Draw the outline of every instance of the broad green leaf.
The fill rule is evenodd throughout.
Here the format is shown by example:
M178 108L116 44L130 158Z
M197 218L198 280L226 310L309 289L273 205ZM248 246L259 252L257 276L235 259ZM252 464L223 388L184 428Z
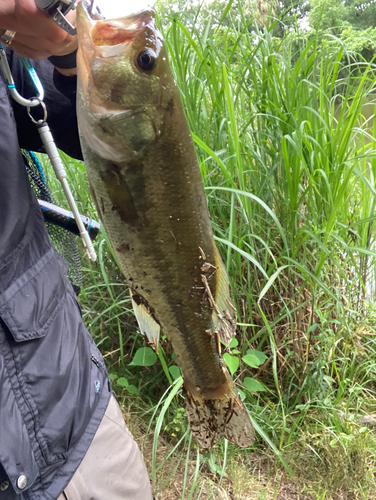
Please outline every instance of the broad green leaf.
M231 349L238 346L238 344L239 344L237 339L236 338L232 338L229 344L229 348L231 348Z
M233 356L227 353L226 352L223 356L223 359L228 367L231 374L232 375L236 372L239 367L239 358L235 356Z
M118 377L118 375L114 373L109 373L109 379L112 381L116 380Z
M132 394L135 395L139 395L139 391L137 387L133 385L129 385L127 388L127 391Z
M259 359L255 354L248 354L244 356L243 357L242 359L244 363L253 368L257 368L262 364Z
M123 377L121 377L117 379L117 385L121 387L126 387L126 389L129 385L129 383L127 379Z
M249 390L251 392L259 392L266 391L266 390L262 384L256 380L250 377L245 377L243 384L245 388Z
M157 360L157 356L153 349L149 347L142 347L137 350L131 363L130 362L130 366L151 366L155 364Z
M181 376L181 373L179 367L175 365L169 367L169 371L173 379L176 380Z
M247 352L247 354L251 354L255 356L259 359L260 363L260 365L264 363L268 358L268 356L262 352L254 349L248 349Z

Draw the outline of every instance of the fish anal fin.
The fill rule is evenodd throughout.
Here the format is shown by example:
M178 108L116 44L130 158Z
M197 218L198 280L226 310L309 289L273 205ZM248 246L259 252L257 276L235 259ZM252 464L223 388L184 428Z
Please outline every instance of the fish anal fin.
M193 434L200 447L205 448L210 448L223 436L231 442L242 448L252 446L255 439L254 429L246 409L241 401L239 394L234 390L230 396L219 399L206 399L192 396L189 391L185 388L186 410L188 419Z
M154 317L153 313L147 302L143 297L136 293L130 291L134 312L142 335L146 336L150 344L157 353L158 351L159 340L160 334L160 326Z

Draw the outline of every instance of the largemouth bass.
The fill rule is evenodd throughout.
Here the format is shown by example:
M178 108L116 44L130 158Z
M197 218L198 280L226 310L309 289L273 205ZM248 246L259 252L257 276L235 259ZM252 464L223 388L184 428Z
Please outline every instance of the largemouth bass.
M235 333L236 314L227 273L214 241L202 179L192 139L182 107L179 91L174 81L163 39L155 25L153 11L146 11L116 20L91 20L86 3L82 2L78 6L77 21L79 44L78 64L79 74L78 99L78 120L83 152L93 199L122 271L127 279L137 320L142 333L156 349L161 329L169 339L183 373L187 414L194 436L201 447L211 447L222 435L243 448L254 443L254 432L250 419L221 356L220 339L228 343Z

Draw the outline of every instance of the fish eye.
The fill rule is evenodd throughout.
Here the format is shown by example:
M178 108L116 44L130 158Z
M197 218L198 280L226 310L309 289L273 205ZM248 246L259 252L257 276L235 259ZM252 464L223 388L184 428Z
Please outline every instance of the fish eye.
M138 54L137 59L137 64L140 69L145 71L149 71L153 70L156 66L157 60L156 55L153 50L148 49L143 51Z

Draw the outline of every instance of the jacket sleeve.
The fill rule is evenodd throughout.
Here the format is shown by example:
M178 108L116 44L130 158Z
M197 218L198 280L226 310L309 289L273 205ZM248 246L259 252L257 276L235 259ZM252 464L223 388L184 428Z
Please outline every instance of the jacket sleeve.
M32 62L44 88L45 94L44 102L48 113L47 121L58 148L74 158L83 160L79 139L76 112L76 95L77 77L66 77L57 72L48 60ZM28 150L44 152L37 128L28 115L26 107L20 105L12 99L12 104L17 127L18 136L20 147ZM9 50L8 59L17 90L23 97L28 98L35 96L36 92L17 55ZM37 120L43 117L41 106L31 109L32 116Z

